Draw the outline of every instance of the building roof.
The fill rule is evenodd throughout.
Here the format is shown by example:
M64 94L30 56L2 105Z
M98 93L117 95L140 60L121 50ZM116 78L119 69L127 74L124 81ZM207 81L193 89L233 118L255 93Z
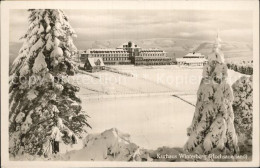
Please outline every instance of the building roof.
M203 56L205 56L200 53L195 52L191 52L186 55L184 56L187 57L185 56L190 57L194 57Z
M117 47L117 49L121 49L126 47L123 46L128 46L128 43L131 42L132 43L132 47L130 48L141 48L139 46L134 43L130 41L128 42L126 42Z
M106 49L103 48L99 49L89 49L82 53L82 54L86 54L99 53L127 53L127 51L123 49Z
M161 52L165 53L163 50L155 48L151 48L153 49L142 49L141 52Z
M89 49L81 52L81 54L85 54L98 53L128 53L127 46L128 48L128 43L132 43L132 47L130 48L140 48L139 46L134 43L130 41L131 42L128 42L124 43L116 48L105 48ZM156 52L167 53L161 49L155 48L152 48L148 49L141 49L140 52Z
M105 66L102 58L94 57L89 57L88 60L91 66L94 67L98 65L99 63L99 66Z
M178 62L193 63L202 63L207 61L207 59L203 58L198 58L194 59L190 58L176 58L177 63Z
M171 57L163 56L136 56L136 58L150 59L173 59Z

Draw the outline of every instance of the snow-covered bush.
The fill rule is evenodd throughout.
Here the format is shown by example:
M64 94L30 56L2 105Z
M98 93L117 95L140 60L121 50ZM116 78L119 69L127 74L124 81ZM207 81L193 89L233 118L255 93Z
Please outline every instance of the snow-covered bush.
M105 161L103 160L112 161L110 160L117 161L140 161L136 159L138 156L141 160L141 153L139 147L135 144L131 142L129 134L122 133L122 132L115 128L113 128L105 131L101 133L95 134L90 134L85 137L83 141L83 147L81 150L77 151L72 151L67 153L67 158L68 156L70 160L99 161Z
M45 150L44 144L48 141L52 132L52 129L55 125L65 135L61 138L65 144L75 143L77 135L79 139L89 126L87 120L87 114L81 110L80 100L75 93L80 89L64 80L69 75L73 75L76 69L75 65L71 60L71 56L78 51L73 43L72 37L76 34L70 25L67 17L62 10L54 9L29 9L29 27L23 38L24 42L22 47L10 70L9 91L10 96L9 101L9 134L10 142L9 149L11 154L15 155L19 151L31 154L43 154ZM76 102L79 105L75 106Z
M234 126L234 116L232 107L233 97L233 93L232 89L227 80L227 67L224 61L224 56L220 49L221 47L221 40L217 37L213 48L213 52L208 56L209 63L204 66L203 73L203 77L200 84L197 94L197 100L196 107L193 119L191 125L188 129L188 134L189 138L184 147L185 151L193 151L206 154L212 153L223 152L231 154L234 154L238 152L237 137Z
M253 115L253 81L252 76L248 77L247 76L243 76L232 85L234 96L233 108L234 112L235 119L234 121L237 134L238 132L239 139L242 143L249 142L247 141L252 141L252 135Z

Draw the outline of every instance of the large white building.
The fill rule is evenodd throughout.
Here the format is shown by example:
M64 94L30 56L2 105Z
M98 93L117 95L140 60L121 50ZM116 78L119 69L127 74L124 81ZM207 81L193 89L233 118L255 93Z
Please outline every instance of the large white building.
M125 43L118 47L114 49L89 49L81 53L81 54L80 58L82 62L86 62L87 58L95 57L102 58L104 62L104 64L109 65L120 64L124 64L145 65L167 65L172 64L172 59L169 57L167 57L166 52L160 49L152 48L154 49L143 49L134 43L130 41L127 43Z
M182 65L195 66L201 66L205 65L208 61L205 57L205 56L200 53L195 52L191 52L181 58L176 58L176 61L178 65Z

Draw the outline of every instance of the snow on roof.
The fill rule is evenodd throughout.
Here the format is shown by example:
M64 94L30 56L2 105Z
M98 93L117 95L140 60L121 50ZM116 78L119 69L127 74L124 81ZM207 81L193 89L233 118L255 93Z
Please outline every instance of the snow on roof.
M141 56L139 57L142 57L144 59L172 59L170 57L162 56L143 56L145 57Z
M91 66L93 67L98 65L99 64L101 66L105 66L102 58L93 57L89 57L88 60Z
M109 48L101 48L97 49L87 49L90 51L121 51L119 50L124 51L123 49L119 49Z
M208 60L204 58L191 59L189 58L176 58L177 63L178 62L193 63L198 63L205 62Z
M152 48L150 49L142 49L141 52L163 52L166 53L162 50L157 48Z
M103 48L99 48L101 49L90 49L86 50L83 54L99 53L103 53L114 52L114 53L121 52L128 52L124 49L113 49L105 48L107 49Z
M195 52L191 52L186 55L185 56L192 57L195 56L193 57L201 56L205 56L200 53Z
M126 48L128 47L128 43L130 42L126 42L127 43L124 43L116 48L103 48L89 49L82 52L81 54L88 54L95 53L110 52L128 52ZM139 51L142 52L158 52L167 53L161 49L157 48L149 48L147 49L143 49ZM132 43L132 47L130 48L142 48L135 44L136 43L131 42Z
M123 46L127 46L128 48L128 43L130 42L126 42L117 47L119 49L126 48ZM132 42L131 41L132 45L132 48L141 48L139 46Z
M80 53L83 54L90 54L90 50L88 50L90 49L86 50Z

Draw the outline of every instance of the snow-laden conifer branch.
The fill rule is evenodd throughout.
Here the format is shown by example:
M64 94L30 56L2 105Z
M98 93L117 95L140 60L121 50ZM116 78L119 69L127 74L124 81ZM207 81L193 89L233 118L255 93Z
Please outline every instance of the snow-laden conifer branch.
M224 55L221 50L221 41L218 35L217 35L213 49L212 53L208 57L209 62L204 66L203 71L203 77L201 81L200 86L197 93L197 101L194 116L191 125L187 131L189 138L184 147L185 150L197 152L206 154L219 152L234 154L238 152L237 137L234 126L234 116L232 106L233 100L234 100L232 88L231 87L227 80L227 68L224 62Z
M11 79L9 80L10 86L9 92L10 96L9 121L10 143L9 147L10 153L14 155L21 151L32 154L42 154L46 143L48 143L50 132L56 127L65 134L62 139L66 144L71 143L76 143L72 140L72 136L75 141L76 136L80 137L90 125L88 124L86 112L82 111L81 100L76 96L75 92L79 92L79 88L65 81L63 77L74 74L77 68L70 58L78 51L73 43L73 39L75 32L70 25L67 17L62 10L52 9L29 9L29 26L27 31L23 38L24 42L11 68L10 75Z

